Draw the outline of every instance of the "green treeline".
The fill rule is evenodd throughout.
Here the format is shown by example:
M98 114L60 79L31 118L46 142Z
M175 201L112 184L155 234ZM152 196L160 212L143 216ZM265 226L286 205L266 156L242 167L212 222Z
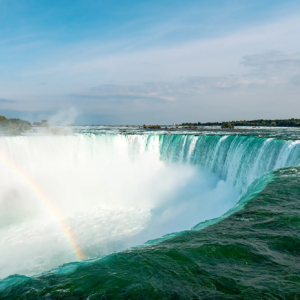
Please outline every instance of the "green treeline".
M194 123L182 123L182 126L221 126L226 123L227 124L231 124L234 126L263 126L276 127L274 126L281 127L300 127L300 119L296 119L292 118L293 119L288 119L268 120L264 120L264 119L245 121L247 120L240 121L220 122L214 122L200 123L202 122Z
M161 126L159 125L152 125L146 126L144 123L143 128L146 129L161 129Z
M228 122L229 123L222 123L221 128L224 129L232 129L230 130L234 129L234 125L232 123Z
M31 129L31 124L30 122L19 119L12 118L10 119L5 118L7 117L1 116L0 117L0 134L4 134L17 135L22 133Z

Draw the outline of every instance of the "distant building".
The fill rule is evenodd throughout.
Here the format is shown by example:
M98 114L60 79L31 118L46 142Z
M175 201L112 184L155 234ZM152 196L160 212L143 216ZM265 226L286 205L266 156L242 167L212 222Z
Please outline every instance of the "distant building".
M176 123L173 123L173 126L178 126L180 124Z
M35 122L34 121L33 126L40 127L49 127L50 125L50 124L47 120L43 120L40 122Z

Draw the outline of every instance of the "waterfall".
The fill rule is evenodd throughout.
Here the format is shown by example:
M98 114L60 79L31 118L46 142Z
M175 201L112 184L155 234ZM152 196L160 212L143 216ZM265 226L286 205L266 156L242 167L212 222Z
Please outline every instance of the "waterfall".
M0 268L0 278L13 273L28 274L35 274L77 259L74 255L74 244L79 244L86 258L98 257L136 245L172 232L190 229L199 222L219 217L235 206L239 198L245 194L252 183L266 173L282 167L300 165L300 143L296 141L287 141L269 138L257 138L249 136L187 135L144 134L140 135L104 134L100 135L88 134L78 134L66 136L32 136L0 137L0 247L1 251ZM71 241L73 235L76 243Z
M300 162L300 141L287 141L270 138L256 138L249 136L237 136L233 135L225 136L210 136L204 135L200 136L180 135L162 135L160 138L160 151L161 159L168 162L187 163L209 170L216 174L222 179L237 187L239 191L244 192L254 180L258 178L264 174L276 169L288 166L297 166ZM151 141L152 136L148 137Z

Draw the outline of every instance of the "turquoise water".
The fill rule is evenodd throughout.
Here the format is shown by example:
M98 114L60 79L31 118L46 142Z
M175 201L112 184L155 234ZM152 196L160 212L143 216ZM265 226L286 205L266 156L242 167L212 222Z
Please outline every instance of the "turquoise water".
M11 299L251 299L296 299L300 297L300 199L299 195L300 171L300 144L296 138L298 131L287 131L283 140L284 129L280 130L280 135L271 130L264 136L247 132L235 134L223 134L212 132L199 135L182 134L148 133L128 135L118 132L112 133L110 128L105 128L106 132L101 132L97 132L79 132L78 128L75 137L94 140L114 139L120 135L127 141L131 155L137 152L158 151L160 160L167 164L192 165L211 172L239 191L240 197L238 202L222 216L195 224L193 228L177 233L172 233L143 245L102 257L80 262L69 263L44 274L29 277L18 275L12 275L0 281L0 297Z

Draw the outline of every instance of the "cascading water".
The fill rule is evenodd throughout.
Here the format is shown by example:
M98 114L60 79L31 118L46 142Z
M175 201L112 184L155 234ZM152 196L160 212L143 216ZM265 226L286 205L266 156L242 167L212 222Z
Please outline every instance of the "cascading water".
M165 234L188 229L202 221L219 217L235 205L240 195L244 195L252 182L269 171L286 166L298 165L300 161L300 143L296 142L239 136L144 135L80 135L74 136L63 136L0 137L0 245L1 249L0 272L1 278L14 273L27 274L35 274L76 259L74 252L62 228L57 227L57 219L62 217L67 225L72 231L86 258L92 258L137 245ZM50 199L60 213L59 217L50 213L41 194L36 192L37 188Z
M230 135L228 136L210 136L204 135L199 137L184 135L163 135L161 138L161 146L160 150L162 159L166 161L181 162L199 166L216 174L222 179L236 187L240 192L244 193L253 181L268 172L282 167L299 165L300 161L300 141L287 141L270 138L269 139Z

